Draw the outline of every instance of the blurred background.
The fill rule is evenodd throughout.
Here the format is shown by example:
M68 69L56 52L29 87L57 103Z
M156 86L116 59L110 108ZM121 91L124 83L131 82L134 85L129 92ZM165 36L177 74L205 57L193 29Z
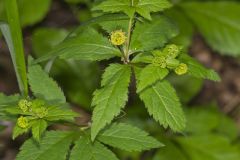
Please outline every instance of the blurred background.
M188 120L185 132L181 134L175 134L168 130L164 130L148 116L143 104L135 94L135 88L133 83L130 88L130 99L126 109L115 120L122 121L126 121L146 130L164 143L166 147L141 153L129 153L119 150L115 150L118 156L122 160L240 160L240 141L239 137L240 119L240 1L229 0L225 1L217 0L173 0L174 6L172 9L166 11L164 14L175 21L179 27L181 33L172 41L187 48L190 54L206 66L214 69L220 74L222 81L218 83L197 79L188 76L174 77L168 77L175 87L180 98ZM26 54L31 55L36 58L40 57L47 53L57 44L64 40L68 34L78 26L92 17L90 8L103 0L18 0ZM85 124L89 122L91 118L91 110L90 105L93 91L98 88L101 75L104 69L109 62L93 63L85 61L70 61L57 60L54 64L50 74L59 83L66 95L68 100L72 104L73 109L81 113L82 117L77 120L79 124ZM0 91L8 95L13 94L18 92L17 83L9 52L5 42L0 34ZM14 160L15 157L22 143L28 136L23 136L14 141L11 140L12 123L0 121L0 160ZM0 20L4 20L5 16L4 7L2 1L0 0ZM54 128L63 128L63 126L54 126Z

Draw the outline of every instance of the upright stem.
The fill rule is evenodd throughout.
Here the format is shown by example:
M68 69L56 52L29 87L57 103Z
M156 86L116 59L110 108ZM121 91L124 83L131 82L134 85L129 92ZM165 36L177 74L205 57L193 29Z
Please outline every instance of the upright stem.
M16 0L4 0L5 7L7 15L9 26L10 31L12 40L12 44L7 44L12 46L10 47L13 48L11 55L15 70L17 77L19 87L21 92L23 96L27 97L28 95L28 88L27 75L25 58L24 53L23 45L23 41L21 27L19 17L17 4Z

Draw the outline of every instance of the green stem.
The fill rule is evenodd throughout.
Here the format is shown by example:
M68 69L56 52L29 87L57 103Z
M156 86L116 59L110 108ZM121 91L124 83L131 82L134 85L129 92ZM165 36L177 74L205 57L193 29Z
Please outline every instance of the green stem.
M7 15L10 31L12 39L13 47L12 47L14 51L11 54L12 59L17 77L19 87L22 95L26 97L28 96L28 85L27 78L26 65L23 46L23 41L21 27L19 17L17 4L16 0L4 0L5 7Z

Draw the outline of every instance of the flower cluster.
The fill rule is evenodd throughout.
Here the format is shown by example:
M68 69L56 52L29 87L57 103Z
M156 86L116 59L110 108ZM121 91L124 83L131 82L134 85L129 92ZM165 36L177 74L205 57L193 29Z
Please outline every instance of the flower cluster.
M156 50L152 52L154 58L152 62L152 63L154 66L158 66L162 68L166 68L174 70L176 74L181 75L186 74L188 70L188 66L184 63L182 63L176 58L180 55L182 48L174 44L169 44L171 45L167 45L163 50Z
M122 45L125 43L127 38L125 32L124 32L121 30L118 30L114 31L111 33L110 40L112 44L117 46Z
M17 125L22 128L28 128L29 124L29 120L32 119L39 119L46 117L48 113L48 109L45 106L45 102L41 100L36 99L36 100L31 101L24 99L23 99L19 101L18 104L19 109L22 111L23 115L20 116L17 121ZM24 115L32 115L30 116L22 116Z

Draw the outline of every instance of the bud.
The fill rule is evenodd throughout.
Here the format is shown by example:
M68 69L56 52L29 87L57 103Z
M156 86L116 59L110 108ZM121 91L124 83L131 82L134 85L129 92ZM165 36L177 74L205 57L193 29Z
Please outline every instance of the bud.
M167 45L164 49L163 51L167 56L168 57L175 58L179 55L181 50L179 46L178 48L178 46L174 44L169 44L171 45Z
M48 112L47 108L43 107L39 107L41 108L36 108L34 111L34 112L38 118L45 118L43 117L47 116Z
M17 119L17 124L19 127L24 129L28 127L29 126L28 119L25 117L22 116Z
M166 60L167 66L169 69L174 69L179 66L180 63L179 60L171 58L167 58Z
M182 63L175 69L175 73L179 75L183 75L183 74L187 73L188 69L188 66L186 64Z
M166 63L166 58L163 56L159 56L161 57L154 57L153 61L152 62L153 65L156 66L160 66L162 68L166 68L167 64Z
M126 33L121 30L115 30L117 31L113 31L111 34L111 39L110 39L112 44L115 45L120 45L124 44L127 38L125 34Z
M30 106L31 107L32 106L32 102L29 101L25 99L23 99L19 101L18 104L19 108L24 112L27 112Z
M159 50L154 50L153 52L152 50L152 55L156 57L158 57L163 56L163 52Z

